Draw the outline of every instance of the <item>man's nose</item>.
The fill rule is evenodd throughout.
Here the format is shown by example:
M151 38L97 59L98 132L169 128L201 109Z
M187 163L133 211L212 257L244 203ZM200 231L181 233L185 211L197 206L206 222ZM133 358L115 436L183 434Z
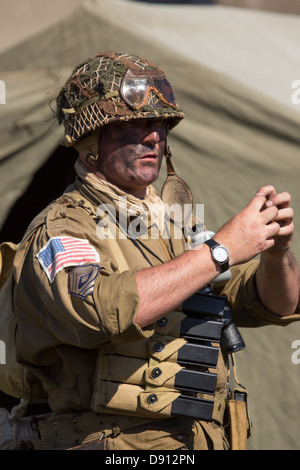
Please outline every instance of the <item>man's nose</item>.
M143 142L145 144L155 145L156 144L160 142L160 134L156 130L152 129L148 131L144 137Z

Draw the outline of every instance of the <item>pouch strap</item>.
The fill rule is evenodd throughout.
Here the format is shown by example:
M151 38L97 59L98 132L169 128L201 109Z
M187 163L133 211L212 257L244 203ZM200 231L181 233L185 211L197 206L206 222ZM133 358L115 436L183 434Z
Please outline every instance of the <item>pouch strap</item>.
M224 419L224 415L226 407L227 401L225 396L221 393L217 391L214 394L213 398L212 399L211 395L205 394L200 394L201 398L205 399L209 399L214 401L214 404L212 417L213 421L217 422L218 424L223 425Z

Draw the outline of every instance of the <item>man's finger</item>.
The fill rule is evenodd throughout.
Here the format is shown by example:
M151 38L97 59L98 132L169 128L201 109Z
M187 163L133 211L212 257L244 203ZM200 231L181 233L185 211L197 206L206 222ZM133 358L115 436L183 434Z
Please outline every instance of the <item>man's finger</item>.
M266 202L266 198L263 193L259 193L259 191L250 201L248 205L249 206L251 206L254 210L261 211L263 207L264 207Z
M284 237L293 235L294 231L294 224L292 223L286 225L281 227L279 232L278 234L279 236Z
M280 226L277 222L273 222L267 225L267 238L272 238L276 236L279 232L281 227Z
M274 205L272 205L272 206L265 209L261 212L261 216L263 223L268 224L273 221L276 221L277 223L278 212L279 212L278 208Z
M269 200L272 201L278 208L282 208L289 207L291 200L291 195L287 192L283 192L277 194Z
M281 222L285 222L285 224L291 223L294 219L294 212L292 208L288 207L288 208L279 209L278 212L277 216L274 219L274 221Z
M275 196L276 195L276 191L273 185L267 185L262 187L257 191L256 195L262 195L267 199L268 199Z
M260 188L252 199L249 204L255 209L258 210L262 210L266 203L266 201L275 196L276 194L275 188L271 185L267 185Z

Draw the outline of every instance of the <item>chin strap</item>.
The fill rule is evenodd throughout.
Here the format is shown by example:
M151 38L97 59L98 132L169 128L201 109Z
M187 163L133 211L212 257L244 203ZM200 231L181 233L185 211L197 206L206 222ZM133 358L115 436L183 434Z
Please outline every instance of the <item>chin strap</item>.
M98 159L98 155L94 155L93 153L89 152L88 152L85 158L86 161L89 165L94 166L96 163Z
M175 175L176 173L173 166L171 159L172 158L172 154L169 146L166 146L165 153L166 161L167 171L167 175Z
M98 146L99 132L95 132L95 133L87 137L81 139L74 144L74 148L78 151L82 163L89 167L91 171L93 171L92 167L94 167L99 157L98 152Z

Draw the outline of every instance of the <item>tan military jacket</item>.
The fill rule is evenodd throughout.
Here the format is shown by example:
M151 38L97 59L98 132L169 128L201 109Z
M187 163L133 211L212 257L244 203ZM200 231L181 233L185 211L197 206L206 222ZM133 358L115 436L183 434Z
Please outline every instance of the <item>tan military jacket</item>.
M136 271L163 263L182 253L186 247L183 239L146 238L137 243L127 238L113 239L103 236L104 230L99 224L99 206L113 201L107 196L78 179L75 184L60 198L48 207L29 227L25 241L21 243L14 264L14 276L15 282L13 306L17 324L16 339L17 359L41 381L46 392L51 409L56 413L90 410L145 417L168 416L170 405L177 392L172 389L172 380L177 370L176 355L184 340L178 337L178 327L183 315L179 305L178 312L171 313L169 325L164 327L154 325L141 329L134 321L139 305L139 299L136 283ZM272 323L286 324L295 318L281 319L266 310L260 303L256 293L254 272L257 268L257 262L252 262L232 269L232 278L217 292L228 295L237 325L256 326ZM149 392L148 385L161 385L149 383L149 372L157 359L151 348L163 336L170 349L164 354L175 359L168 361L167 372L169 379L162 385L164 392L155 407L150 409L147 400ZM55 267L49 268L47 262L55 257L57 249L48 242L52 240L68 240L64 237L88 242L88 261L82 258L58 261ZM227 373L221 353L217 369L218 375L217 389L225 395Z

